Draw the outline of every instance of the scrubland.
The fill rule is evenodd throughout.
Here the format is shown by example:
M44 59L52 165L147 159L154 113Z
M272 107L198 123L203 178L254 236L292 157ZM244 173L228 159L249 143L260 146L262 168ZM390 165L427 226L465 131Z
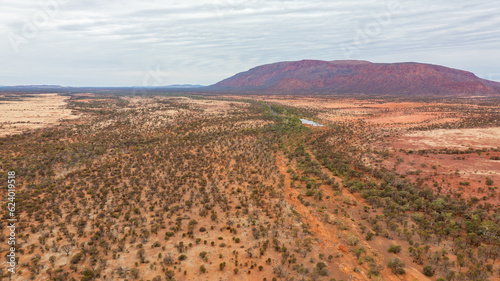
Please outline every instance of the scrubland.
M498 189L500 181L500 145L498 131L500 112L497 101L396 101L388 99L348 99L341 97L315 97L200 95L166 95L146 96L89 94L64 97L63 111L79 118L58 118L57 122L21 131L2 131L6 136L0 138L0 171L6 183L7 171L14 170L17 175L17 211L19 219L17 234L18 272L10 277L3 262L1 278L7 280L275 280L498 280L500 276L500 220ZM298 118L306 118L326 125L322 127L303 126ZM6 256L8 243L2 243L0 253ZM6 241L7 230L3 228L0 241Z

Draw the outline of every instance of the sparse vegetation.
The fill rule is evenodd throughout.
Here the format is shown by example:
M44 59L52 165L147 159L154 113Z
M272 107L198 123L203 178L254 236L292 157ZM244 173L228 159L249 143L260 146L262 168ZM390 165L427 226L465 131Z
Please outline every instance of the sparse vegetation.
M463 169L448 171L438 162L442 156L455 163L474 157L491 161L500 154L500 148L442 149L396 149L389 146L389 140L402 132L398 129L370 124L343 111L346 118L341 121L318 120L334 112L329 109L298 105L282 100L266 103L253 96L247 99L221 96L154 96L99 95L87 97L72 96L68 107L87 116L79 121L62 121L60 126L45 128L1 139L0 171L4 174L12 168L22 177L17 198L22 218L18 230L20 262L23 266L22 277L49 280L95 280L136 279L171 280L205 278L225 274L282 279L324 280L375 277L386 279L390 274L405 275L414 279L429 277L450 280L492 280L497 277L500 233L497 201L496 175L467 176ZM475 118L460 121L458 127L484 127L493 121L488 117L480 124L480 114L496 116L493 109L467 109ZM460 117L452 105L436 108L431 104L421 104L415 110L433 110L450 118ZM322 121L327 127L313 128L301 125L299 116ZM412 130L427 131L438 125L412 124ZM371 112L370 119L390 113L376 109L363 109ZM385 102L366 100L369 105Z

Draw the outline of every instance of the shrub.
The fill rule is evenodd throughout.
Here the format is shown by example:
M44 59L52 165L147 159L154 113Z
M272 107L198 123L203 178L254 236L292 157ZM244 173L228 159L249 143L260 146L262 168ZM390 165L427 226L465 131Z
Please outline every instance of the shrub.
M432 267L433 266L427 265L425 267L424 265L423 271L424 275L428 276L429 277L433 276L434 275L434 271Z
M94 273L93 271L89 269L86 269L82 272L84 276L80 279L84 281L89 281L93 279L94 277Z
M397 275L404 275L406 273L404 269L402 268L397 268L393 270L393 273Z
M139 269L135 268L130 271L130 275L133 279L137 279L139 276Z
M375 263L370 263L369 266L368 275L369 277L378 276L380 275L380 271L384 268L383 267L382 265L378 265Z
M487 177L485 184L489 186L492 186L494 182L492 179L488 178Z
M388 263L387 267L391 268L391 269L394 274L401 274L399 275L405 274L405 272L403 268L406 265L398 258L391 258Z
M401 250L401 246L397 245L391 245L388 250L388 252L393 253L399 253Z
M352 246L356 246L358 244L359 240L354 234L349 234L347 237L347 241L348 245Z
M320 269L319 271L318 269L318 274L321 276L328 276L329 274L328 270L326 269Z
M326 264L322 262L318 262L316 265L316 267L320 269L320 270L326 267Z
M369 232L366 234L366 238L364 238L368 241L372 240L373 236L374 236L376 235L372 232Z
M364 247L362 246L357 247L354 251L355 255L357 258L358 260L362 254L366 253L366 251Z
M83 255L83 254L84 253L80 252L78 253L72 257L71 262L72 264L76 264L77 263L82 259Z
M365 263L363 262L371 263L375 261L375 260L372 256L368 255L367 255L364 257L360 258L359 263L360 264Z

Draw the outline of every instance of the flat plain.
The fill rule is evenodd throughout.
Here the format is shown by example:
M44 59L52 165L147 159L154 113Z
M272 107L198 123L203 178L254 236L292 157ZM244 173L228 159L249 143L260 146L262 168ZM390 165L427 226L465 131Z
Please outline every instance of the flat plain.
M11 112L2 114L0 173L15 170L19 178L17 200L20 223L18 234L19 271L12 280L226 280L439 280L498 280L500 269L498 260L500 227L498 186L500 182L500 118L499 101L494 99L420 100L315 96L231 95L197 94L115 95L94 93L90 94L18 96L15 101L3 101L0 105ZM326 125L322 128L302 125L299 117ZM8 249L6 244L0 244L0 254L5 255ZM9 278L3 265L2 278ZM4 228L1 241L9 235Z

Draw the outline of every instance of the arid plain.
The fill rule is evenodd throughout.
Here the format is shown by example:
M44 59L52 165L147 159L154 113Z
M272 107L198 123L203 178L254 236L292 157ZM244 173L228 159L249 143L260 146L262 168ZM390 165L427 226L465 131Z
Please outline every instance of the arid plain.
M15 170L17 175L17 210L21 226L17 228L19 267L12 280L211 280L497 280L500 275L499 248L500 122L499 100L478 98L447 100L419 100L309 96L182 94L133 95L85 94L12 96L0 105L7 110L2 115L0 173ZM326 125L322 127L303 126L298 118L305 118ZM0 251L4 256L9 249L2 243ZM2 263L2 278L10 279ZM5 229L1 241L9 235Z

